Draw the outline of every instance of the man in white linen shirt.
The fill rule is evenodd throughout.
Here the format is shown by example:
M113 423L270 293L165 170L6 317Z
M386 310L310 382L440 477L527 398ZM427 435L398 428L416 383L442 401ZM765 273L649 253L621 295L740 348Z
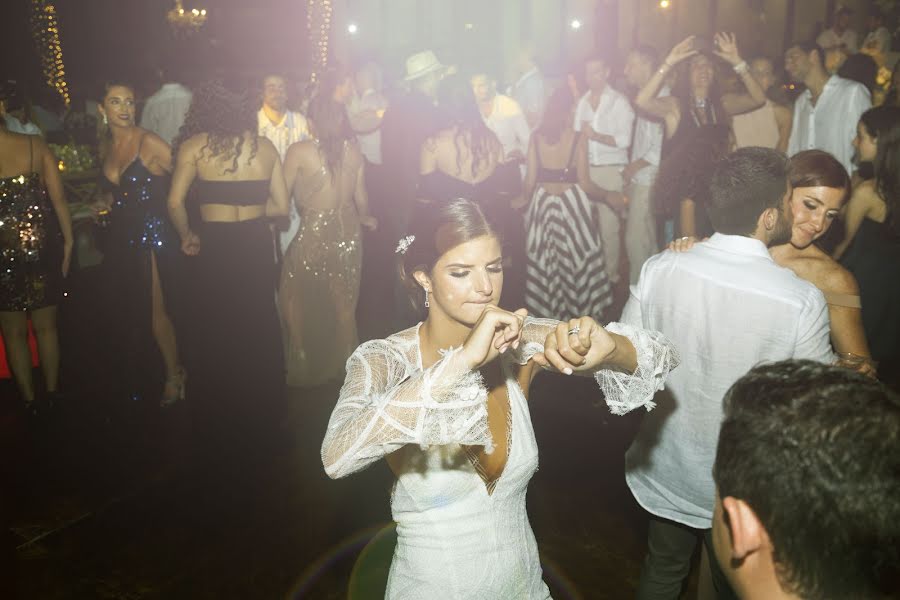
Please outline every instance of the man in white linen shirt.
M578 102L575 113L574 128L577 132L585 131L588 136L588 154L591 180L604 190L621 193L624 186L622 171L629 162L628 150L631 145L635 114L628 99L608 85L610 67L606 59L600 56L591 56L585 62L585 77L589 90ZM601 203L598 207L600 232L608 275L612 283L619 281L620 235L619 215L607 204Z
M269 139L275 146L279 153L282 162L291 144L310 138L307 121L303 115L287 109L287 83L283 75L271 74L264 77L262 81L262 106L258 113L258 135ZM279 232L278 241L282 257L299 228L299 217L293 200L290 204L289 223L287 229Z
M183 124L192 100L192 92L178 81L166 68L160 68L159 73L162 84L160 88L146 100L141 117L140 126L159 135L167 144L171 145Z
M523 161L527 153L531 131L522 109L515 100L507 96L497 93L495 80L485 73L477 73L471 77L472 88L485 124L497 137L503 147L505 161Z
M762 362L803 358L832 363L829 320L824 296L815 286L774 263L767 248L790 240L792 221L789 205L788 162L782 153L769 149L748 146L722 159L712 178L709 217L717 233L685 253L665 252L648 260L624 310L621 322L661 332L675 344L682 357L681 365L668 376L667 389L657 396L657 408L646 416L636 438L626 454L626 481L635 498L651 515L648 533L648 553L641 572L638 599L678 598L699 533L709 549L715 493L712 471L725 391L750 368ZM713 581L719 598L733 598L718 564L711 560Z
M803 83L807 89L795 100L792 129L788 144L788 155L792 156L802 150L817 149L829 152L839 160L849 173L853 172L853 150L852 141L856 134L858 120L862 114L871 107L871 96L865 85L825 72L822 49L812 43L796 43L785 54L785 69L793 81Z
M656 236L656 221L650 199L650 192L658 171L664 135L663 123L657 119L639 112L636 121L631 152L631 161L622 172L626 195L629 199L627 220L625 226L625 244L629 265L629 282L636 285L644 262L659 251ZM625 77L630 86L639 90L643 88L653 75L659 63L658 53L651 46L639 45L628 54L624 70ZM664 85L657 96L669 96L671 91Z
M857 32L849 28L852 11L848 8L844 7L838 7L834 14L832 26L821 33L816 39L816 44L825 50L838 49L842 49L849 55L858 52L858 39Z

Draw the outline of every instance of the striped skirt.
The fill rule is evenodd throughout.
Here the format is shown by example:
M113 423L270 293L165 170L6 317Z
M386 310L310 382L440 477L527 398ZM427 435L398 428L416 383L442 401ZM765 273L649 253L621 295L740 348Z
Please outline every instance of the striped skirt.
M549 195L541 186L537 189L526 214L527 241L525 305L532 316L563 320L583 316L590 316L601 322L603 310L613 303L612 290L606 273L603 249L591 202L576 184L560 195Z

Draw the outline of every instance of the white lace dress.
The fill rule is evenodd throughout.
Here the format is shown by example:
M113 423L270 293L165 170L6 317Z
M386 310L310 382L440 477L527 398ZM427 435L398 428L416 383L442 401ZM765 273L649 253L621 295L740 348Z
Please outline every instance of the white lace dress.
M538 453L526 399L515 378L514 363L523 364L542 348L542 342L558 321L526 318L523 345L502 357L510 407L508 457L503 471L490 492L463 446L493 447L487 420L487 391L477 370L459 373L457 350L451 350L427 370L422 368L417 326L386 338L363 343L348 360L346 379L323 441L322 458L327 473L334 478L346 476L399 449L392 466L399 474L391 496L392 515L397 525L398 540L389 576L386 598L393 600L448 599L545 599L551 597L542 577L537 545L527 517L525 502L527 486L538 465ZM629 338L637 350L639 366L634 375L604 370L595 374L613 414L623 414L636 407L653 408L652 395L662 387L667 373L679 363L676 351L662 335L614 323L606 328Z

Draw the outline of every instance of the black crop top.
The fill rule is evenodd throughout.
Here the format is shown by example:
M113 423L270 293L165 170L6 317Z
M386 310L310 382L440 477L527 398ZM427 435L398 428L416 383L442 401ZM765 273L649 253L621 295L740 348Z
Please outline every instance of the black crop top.
M216 204L241 206L266 205L269 195L270 180L237 180L233 181L223 180L199 180L195 183L199 205Z
M490 202L501 196L512 196L521 192L521 183L518 165L511 163L505 163L497 166L493 173L484 180L474 184L463 181L441 171L436 171L420 176L418 192L421 197L433 201L447 201L457 198L464 198L479 202Z
M535 139L535 150L537 157L537 164L536 183L565 183L574 184L578 182L578 178L577 169L573 162L574 155L578 144L577 136L573 141L565 169L551 169L543 166L540 155L540 141Z

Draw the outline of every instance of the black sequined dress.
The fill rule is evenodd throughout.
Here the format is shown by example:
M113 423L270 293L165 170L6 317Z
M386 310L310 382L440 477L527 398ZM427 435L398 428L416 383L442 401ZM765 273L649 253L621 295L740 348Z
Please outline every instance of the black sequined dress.
M181 305L183 258L178 237L169 219L166 204L170 177L153 175L137 156L123 172L117 185L103 176L100 186L112 194L113 198L102 246L104 255L102 283L107 345L112 363L125 390L132 394L158 393L157 387L162 378L162 363L152 331L152 268L155 261L166 312L177 328Z
M58 304L62 295L62 273L63 239L57 218L39 174L32 172L12 177L0 178L0 311L21 311L37 309Z

